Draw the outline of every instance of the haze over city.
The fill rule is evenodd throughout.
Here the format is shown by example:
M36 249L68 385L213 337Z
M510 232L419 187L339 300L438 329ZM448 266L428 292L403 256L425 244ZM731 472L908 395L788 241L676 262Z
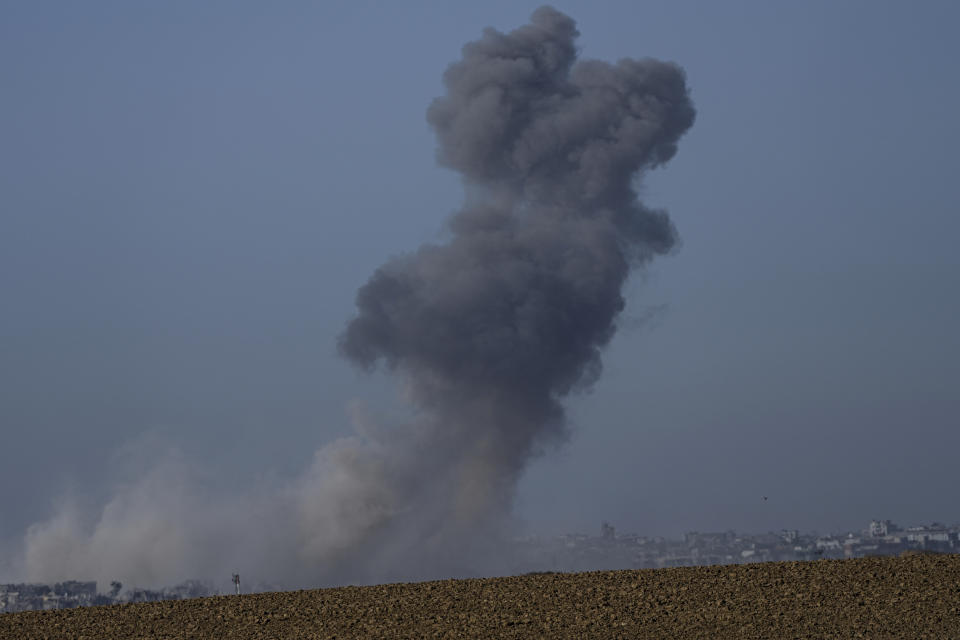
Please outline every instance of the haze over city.
M517 533L597 532L602 519L639 534L675 536L687 531L845 530L882 517L908 523L956 521L960 297L955 150L960 142L955 5L888 3L555 3L549 11L534 3L286 4L174 2L148 8L120 2L21 4L0 9L0 140L0 348L0 486L0 580L101 579L125 571L157 584L201 576L162 574L160 557L187 559L217 545L254 566L264 581L271 566L298 585L310 582L302 557L323 557L326 580L378 579L375 569L356 574L352 534L387 516L401 523L370 544L393 563L427 539L438 555L434 572L456 571L464 527L490 526L470 538L470 552L498 571L490 538ZM504 212L549 216L561 209L566 227L531 226L497 256L537 253L543 270L560 248L585 251L614 227L636 253L618 316L617 291L569 306L589 319L550 329L561 344L584 343L574 359L446 346L439 336L483 308L457 299L449 276L481 263L475 244L449 242L501 224ZM614 167L640 178L599 184L592 173L569 174L547 153L568 138L530 135L530 172L513 183L494 152L479 159L489 121L469 122L471 81L502 43L483 27L511 34L529 44L533 58L558 66L542 99L580 116L605 89L595 78L639 86L663 126ZM475 458L433 427L457 422L467 434L489 417L520 434L514 454ZM427 281L419 302L448 285L452 298L380 321L380 308L408 308L376 275L383 265L401 281ZM272 525L293 522L317 533L296 556L284 555L289 533ZM634 228L613 214L599 222L585 213L598 203L645 219ZM621 281L627 269L603 252L590 265ZM158 566L128 568L149 540ZM563 73L574 60L604 62L590 74ZM95 556L105 576L57 574L93 571L76 554ZM573 125L563 132L580 146L590 137ZM457 248L416 254L424 243ZM463 58L462 74L443 72Z

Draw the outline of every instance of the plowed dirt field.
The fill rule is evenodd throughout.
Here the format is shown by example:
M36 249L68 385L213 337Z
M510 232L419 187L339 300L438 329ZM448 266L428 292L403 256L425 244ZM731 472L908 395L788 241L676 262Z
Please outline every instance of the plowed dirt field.
M54 639L152 639L237 640L303 638L556 638L717 639L884 638L960 640L960 555L915 555L910 557L760 564L571 574L540 574L504 578L460 580L215 597L201 599L0 615L0 638L15 640Z

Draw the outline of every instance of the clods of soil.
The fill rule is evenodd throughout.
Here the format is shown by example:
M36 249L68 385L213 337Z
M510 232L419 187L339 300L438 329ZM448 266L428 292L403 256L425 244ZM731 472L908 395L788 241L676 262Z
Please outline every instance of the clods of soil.
M80 639L141 640L151 639L236 640L387 638L579 638L616 639L764 639L887 638L960 640L960 555L917 555L896 557L563 574L540 574L501 578L457 580L244 595L0 615L0 640Z

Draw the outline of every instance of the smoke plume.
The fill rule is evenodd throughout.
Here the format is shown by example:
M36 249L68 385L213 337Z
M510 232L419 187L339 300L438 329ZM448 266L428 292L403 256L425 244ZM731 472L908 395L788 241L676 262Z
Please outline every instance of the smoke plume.
M381 360L402 378L419 415L413 428L434 471L426 478L441 490L443 527L470 527L496 519L508 511L516 481L539 444L564 435L564 412L560 400L574 389L592 384L601 371L600 351L614 335L616 317L625 305L621 290L631 269L672 248L677 235L666 213L642 206L631 184L638 172L664 163L675 154L678 140L695 119L683 72L675 65L652 60L576 61L575 22L550 7L535 10L530 24L505 35L489 28L481 39L464 46L462 60L448 67L443 79L448 93L431 103L427 116L439 139L438 161L462 174L469 200L449 222L451 236L447 244L422 246L416 253L389 261L358 291L358 314L343 333L340 348L347 357L366 368Z
M575 21L548 6L534 11L530 23L506 34L487 28L444 73L445 94L431 103L426 115L438 138L437 161L463 175L465 206L449 220L449 240L385 262L356 294L357 313L339 339L340 353L364 369L381 363L397 375L414 416L402 425L383 425L357 419L357 435L321 448L313 465L295 482L245 497L202 496L185 481L171 488L152 475L120 491L88 528L71 510L30 529L24 571L33 579L96 577L103 581L158 583L232 572L240 558L264 578L302 585L434 577L509 570L489 563L500 555L487 548L509 518L515 487L529 460L543 447L566 436L563 397L594 382L601 372L601 350L610 342L625 302L621 291L630 272L674 247L677 233L666 213L642 205L633 186L640 173L669 161L695 116L682 69L657 60L577 61Z

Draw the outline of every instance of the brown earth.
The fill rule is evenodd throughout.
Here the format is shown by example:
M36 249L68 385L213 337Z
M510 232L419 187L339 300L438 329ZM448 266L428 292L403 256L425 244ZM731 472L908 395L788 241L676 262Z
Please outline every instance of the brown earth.
M895 557L567 574L540 574L504 578L461 580L216 597L201 599L0 615L0 638L13 640L58 639L156 639L235 640L295 638L599 638L674 639L885 638L960 640L960 555L922 555Z

